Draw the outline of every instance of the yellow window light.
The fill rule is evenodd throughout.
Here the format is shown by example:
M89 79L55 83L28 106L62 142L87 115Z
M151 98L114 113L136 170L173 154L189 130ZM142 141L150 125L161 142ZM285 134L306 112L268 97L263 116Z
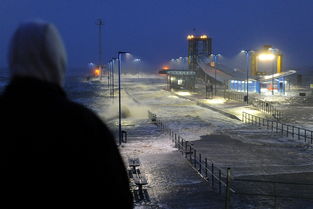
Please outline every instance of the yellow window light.
M203 35L199 37L202 39L207 39L208 38L207 35Z

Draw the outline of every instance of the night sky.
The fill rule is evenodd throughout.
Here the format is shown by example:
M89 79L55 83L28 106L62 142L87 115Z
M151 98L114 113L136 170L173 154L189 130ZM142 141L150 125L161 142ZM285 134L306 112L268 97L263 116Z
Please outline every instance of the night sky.
M9 39L14 30L21 21L39 18L54 23L58 28L63 38L68 52L69 68L87 68L87 63L97 61L98 51L98 31L95 23L97 18L102 18L104 22L103 35L104 58L105 62L116 56L117 51L126 50L157 68L170 59L187 55L187 44L186 37L195 28L198 35L207 34L213 38L213 53L221 53L224 57L234 58L243 49L257 49L266 44L270 44L282 51L285 57L285 64L286 68L313 66L313 0L307 0L183 0L65 0L0 0L0 67L7 66L6 56Z

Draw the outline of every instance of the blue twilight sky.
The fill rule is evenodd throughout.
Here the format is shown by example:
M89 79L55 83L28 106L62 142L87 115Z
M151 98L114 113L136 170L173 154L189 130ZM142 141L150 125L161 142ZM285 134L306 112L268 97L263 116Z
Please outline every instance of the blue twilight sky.
M88 62L97 61L98 51L98 36L95 20L102 17L105 23L103 36L104 58L106 62L116 55L117 50L126 50L141 58L147 63L153 64L157 68L170 59L187 55L187 46L186 37L195 27L198 34L207 34L213 38L213 53L219 53L230 58L234 57L243 49L257 49L264 44L270 44L281 50L285 56L285 66L288 68L308 66L313 66L313 0L197 0L54 0L0 0L0 67L6 67L6 56L9 39L17 25L22 21L36 18L40 18L54 23L59 29L67 48L70 68L78 67L85 68Z

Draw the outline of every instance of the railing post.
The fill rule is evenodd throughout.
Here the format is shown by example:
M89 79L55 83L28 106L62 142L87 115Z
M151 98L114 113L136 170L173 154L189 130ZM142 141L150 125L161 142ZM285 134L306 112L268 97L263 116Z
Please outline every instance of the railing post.
M202 166L201 155L199 152L199 173L202 174Z
M211 176L212 180L211 178L212 184L212 190L214 190L214 164L212 161L211 169L211 173L213 174Z
M182 138L181 145L181 154L184 155L184 142L186 144L185 140L183 139Z
M225 209L229 209L230 207L230 200L231 196L230 198L231 192L230 194L231 190L230 192L231 179L231 175L230 168L227 168L226 186L226 190L225 205Z
M177 136L175 132L174 139L173 139L175 143L175 147L176 145L176 140Z
M208 165L207 158L205 158L205 174L206 180L208 177Z
M185 144L185 158L187 158L187 153L188 141L186 141Z
M192 162L192 148L190 144L189 146L189 151L190 155L189 153L190 162Z
M196 160L196 150L194 148L194 167L197 168L196 163L197 163Z
M221 182L222 180L221 171L219 168L219 194L221 194L222 190L222 186Z

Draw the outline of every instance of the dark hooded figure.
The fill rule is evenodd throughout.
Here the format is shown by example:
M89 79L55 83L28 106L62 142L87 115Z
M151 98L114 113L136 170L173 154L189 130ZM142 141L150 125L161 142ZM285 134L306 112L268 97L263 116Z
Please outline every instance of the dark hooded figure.
M64 76L66 65L66 53L60 37L56 29L53 25L42 22L29 22L21 25L14 34L10 44L9 51L10 82L0 99L0 168L1 176L0 191L0 208L133 208L132 199L129 188L126 170L112 135L106 126L93 112L78 104L69 101L63 89Z

